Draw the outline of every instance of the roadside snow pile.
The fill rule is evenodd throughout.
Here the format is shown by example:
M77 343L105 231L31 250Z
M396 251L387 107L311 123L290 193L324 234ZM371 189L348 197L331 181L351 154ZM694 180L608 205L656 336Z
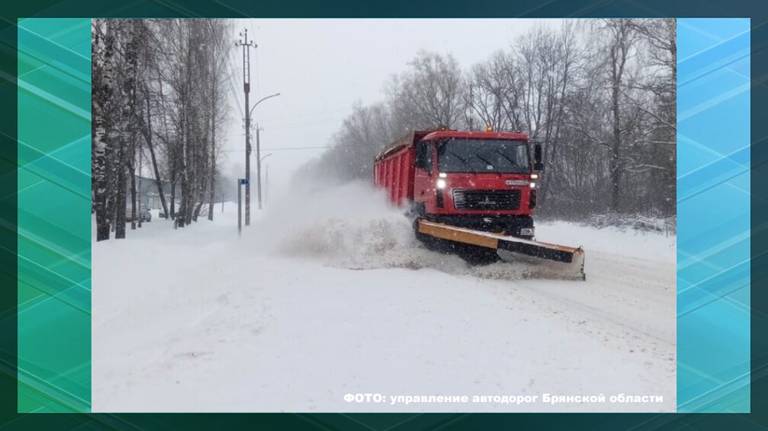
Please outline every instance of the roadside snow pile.
M675 262L676 250L676 236L660 233L615 226L607 226L601 228L562 221L553 222L536 222L536 240L546 242L572 246L580 246L585 250L587 262L595 251L611 254L629 256L644 259L663 259L671 262ZM616 240L622 238L621 242Z
M540 279L549 279L553 280L562 279L572 279L573 270L563 270L566 264L558 262L547 261L530 258L529 259L522 255L509 253L505 255L507 260L501 261L487 265L477 266L469 266L463 271L458 271L454 270L453 273L464 274L484 279L499 280L517 280Z
M291 232L280 245L278 250L282 253L287 255L316 258L321 258L330 263L341 263L345 266L350 263L352 266L361 265L373 259L391 254L397 255L399 251L410 248L412 244L411 235L407 221L403 216L399 215L394 219L350 219L330 218L317 220L311 224Z
M676 231L676 217L649 217L637 214L633 215L609 213L609 214L592 215L584 224L598 228L619 228L619 229L640 231L661 233L667 235L674 235Z

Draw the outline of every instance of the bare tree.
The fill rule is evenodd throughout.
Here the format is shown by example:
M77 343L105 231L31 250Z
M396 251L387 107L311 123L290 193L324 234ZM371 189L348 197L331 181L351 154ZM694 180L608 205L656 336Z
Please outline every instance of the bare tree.
M465 89L462 73L456 60L451 56L442 56L436 53L420 52L410 64L410 69L395 79L390 87L390 108L395 116L398 123L405 125L406 129L412 130L418 128L441 127L455 127L460 126L459 122L463 115L464 93Z
M114 120L116 82L115 73L115 39L104 22L94 21L92 25L93 38L92 51L92 74L93 78L92 103L93 120L92 133L92 169L94 205L97 228L97 241L109 239L110 235L110 223L108 209L109 179L108 160L111 156L112 151L109 138Z
M226 118L226 102L221 89L226 79L224 64L230 28L224 20L110 20L94 20L93 37L94 126L93 131L94 212L97 216L97 239L108 239L110 228L114 230L116 238L125 238L126 213L130 216L132 229L136 227L141 199L137 176L142 175L140 163L147 149L151 160L151 167L164 214L174 216L181 227L197 219L204 201L212 205L216 188L216 162L220 154L216 137ZM177 182L180 186L180 212L175 215L176 191ZM166 200L165 181L170 182L170 212Z
M521 110L520 103L522 82L516 72L514 59L512 53L496 52L491 59L474 67L469 78L469 87L466 93L466 123L470 129L474 128L475 118L479 122L478 127L489 127L495 130L522 130L520 119Z

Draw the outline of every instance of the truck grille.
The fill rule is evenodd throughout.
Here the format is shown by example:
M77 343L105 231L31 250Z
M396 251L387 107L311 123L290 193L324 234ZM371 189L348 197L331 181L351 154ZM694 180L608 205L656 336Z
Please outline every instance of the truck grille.
M514 210L519 208L520 202L520 190L454 190L453 195L454 205L456 209L491 210Z

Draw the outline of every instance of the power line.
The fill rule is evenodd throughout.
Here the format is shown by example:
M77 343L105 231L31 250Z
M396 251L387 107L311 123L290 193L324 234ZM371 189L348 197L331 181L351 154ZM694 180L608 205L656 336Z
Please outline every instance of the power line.
M267 148L261 149L264 151L285 151L304 150L319 149L323 149L330 148L332 145L326 145L324 146L313 146L291 147L271 148ZM243 150L222 150L222 152L240 152Z
M263 150L268 151L272 151L291 150L299 150L318 149L331 148L330 144L325 146L316 146L294 147L272 148L266 148Z
M230 79L228 79L229 85L230 90L235 101L235 104L240 114L240 117L243 118L244 116L243 108L241 107L237 93L233 82L235 80L231 78L233 76L235 76L234 71L232 68L232 64L230 62L230 75Z
M236 56L230 53L228 65L229 73L228 72L229 78L229 85L230 91L235 102L236 107L239 113L241 118L245 117L244 111L239 98L237 90L235 88L235 84L240 85L239 74L235 72L235 63L237 60Z

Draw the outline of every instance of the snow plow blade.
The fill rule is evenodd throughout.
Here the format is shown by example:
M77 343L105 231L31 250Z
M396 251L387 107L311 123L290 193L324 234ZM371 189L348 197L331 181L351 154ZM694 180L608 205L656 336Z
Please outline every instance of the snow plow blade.
M546 263L547 268L545 272L559 278L578 280L585 280L586 276L584 272L584 250L580 247L571 247L523 239L516 237L469 229L423 220L418 220L418 229L419 233L444 240L486 248L495 250L501 259L507 261L520 261L530 263Z

